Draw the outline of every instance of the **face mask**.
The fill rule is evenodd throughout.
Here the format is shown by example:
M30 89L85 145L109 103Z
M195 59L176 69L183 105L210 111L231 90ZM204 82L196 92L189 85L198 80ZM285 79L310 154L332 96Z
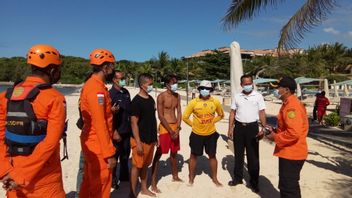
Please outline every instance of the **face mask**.
M50 75L50 84L56 84L59 80L61 76L61 71L59 72L55 72L55 70L53 70L51 71L49 77Z
M153 91L153 85L149 85L147 88L147 93L151 93L149 92Z
M246 85L244 86L243 87L243 91L247 93L250 93L253 89L253 85Z
M115 70L111 71L113 72L107 74L106 76L105 74L105 80L108 82L112 82L113 78L115 74Z
M120 80L119 83L120 86L122 87L126 86L126 81L124 80Z
M280 96L278 89L275 89L273 93L274 96L278 99L282 98L281 97L281 94Z
M201 91L200 89L200 94L204 97L206 97L210 95L210 90L202 89Z
M173 84L173 86L172 84L170 88L172 92L176 92L178 88L178 84Z

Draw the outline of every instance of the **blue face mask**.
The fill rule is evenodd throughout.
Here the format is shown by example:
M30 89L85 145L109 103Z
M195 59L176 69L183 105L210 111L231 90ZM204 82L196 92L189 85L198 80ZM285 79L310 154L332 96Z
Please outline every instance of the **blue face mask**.
M282 98L281 97L281 94L280 96L278 89L276 89L273 91L273 95L278 99Z
M178 86L177 82L176 84L171 85L170 88L172 92L177 92Z
M244 86L243 87L243 91L247 93L250 93L253 89L253 85L246 85Z
M200 94L204 97L206 97L210 95L210 90L202 89L201 91L200 89Z
M120 86L122 87L126 86L126 81L124 80L120 80L119 83Z
M149 85L147 88L147 93L151 93L149 92L153 91L153 85Z

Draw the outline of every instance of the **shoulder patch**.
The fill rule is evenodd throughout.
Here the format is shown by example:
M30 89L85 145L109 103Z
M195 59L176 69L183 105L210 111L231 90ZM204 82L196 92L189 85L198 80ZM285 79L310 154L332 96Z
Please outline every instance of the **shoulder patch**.
M104 93L97 93L98 103L100 105L104 105Z
M291 119L294 119L296 116L296 112L293 110L291 110L287 112L287 117Z

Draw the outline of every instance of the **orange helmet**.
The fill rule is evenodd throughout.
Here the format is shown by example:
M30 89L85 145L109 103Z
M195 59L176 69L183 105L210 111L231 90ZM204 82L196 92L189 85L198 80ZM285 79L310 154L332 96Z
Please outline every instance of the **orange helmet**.
M115 58L113 54L108 50L106 49L100 48L92 51L90 55L90 64L93 65L101 65L105 62L109 62L113 63L115 62Z
M53 47L48 45L33 45L29 50L27 54L27 64L29 64L42 68L44 68L51 64L58 65L59 65L63 62L62 61L59 51Z

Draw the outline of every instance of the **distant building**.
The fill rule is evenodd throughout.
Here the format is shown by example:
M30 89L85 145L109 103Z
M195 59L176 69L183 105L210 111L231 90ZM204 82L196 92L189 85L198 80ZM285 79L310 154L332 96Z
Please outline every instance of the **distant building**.
M277 49L260 49L250 50L242 49L240 50L242 59L250 59L256 56L269 56L278 57L278 54ZM184 57L187 58L194 58L201 57L205 56L209 54L213 54L217 52L228 54L230 53L230 48L228 47L223 47L213 50L208 50L210 49L200 51L189 56ZM304 52L304 49L292 49L288 50L289 55L290 54L300 53L300 54Z

